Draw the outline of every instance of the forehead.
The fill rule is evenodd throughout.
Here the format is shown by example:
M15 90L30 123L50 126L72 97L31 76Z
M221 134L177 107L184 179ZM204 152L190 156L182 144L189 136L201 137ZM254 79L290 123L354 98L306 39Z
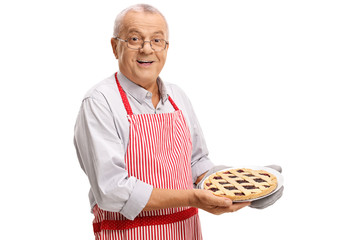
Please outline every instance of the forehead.
M167 35L167 31L166 24L164 19L161 15L156 13L138 12L137 12L132 11L127 13L124 17L123 22L124 26L121 32L124 34L127 34L134 31L138 32L141 34L146 35L150 35L160 33L162 33L164 36Z

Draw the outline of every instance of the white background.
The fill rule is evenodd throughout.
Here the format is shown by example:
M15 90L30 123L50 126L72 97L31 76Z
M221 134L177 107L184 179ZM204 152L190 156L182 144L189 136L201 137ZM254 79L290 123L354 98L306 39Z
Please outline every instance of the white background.
M282 166L285 183L284 195L276 204L266 210L243 209L235 213L216 216L200 211L204 239L353 239L358 235L359 199L360 89L359 85L360 75L360 4L356 1L307 1L183 1L143 1L153 5L163 12L170 26L170 46L167 62L161 74L163 80L175 83L185 90L191 99L204 132L213 163L233 166L278 164ZM119 11L138 1L28 1L21 0L0 2L0 41L1 81L0 102L1 120L0 129L1 239L93 239L92 228L87 196L89 184L78 163L72 141L74 124L83 95L92 86L117 70L110 43L114 19Z

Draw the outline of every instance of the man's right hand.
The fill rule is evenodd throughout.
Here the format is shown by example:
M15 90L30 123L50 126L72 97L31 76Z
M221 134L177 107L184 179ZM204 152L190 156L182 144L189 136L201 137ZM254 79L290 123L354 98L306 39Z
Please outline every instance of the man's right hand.
M194 195L190 198L190 202L189 205L194 207L199 208L213 214L218 215L229 212L234 212L242 208L250 205L250 202L233 203L231 199L224 197L215 196L211 191L207 190L194 189L193 192Z
M250 205L250 202L233 203L231 199L224 197L215 196L210 190L194 189L181 190L169 189L162 189L154 188L147 204L143 210L147 211L159 209L179 207L184 207L189 206L199 208L213 214L219 215L223 213L230 212L234 212L246 206Z

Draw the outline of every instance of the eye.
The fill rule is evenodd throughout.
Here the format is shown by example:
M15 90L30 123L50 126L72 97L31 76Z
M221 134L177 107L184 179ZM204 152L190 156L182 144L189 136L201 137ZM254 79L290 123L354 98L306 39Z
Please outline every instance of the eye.
M139 41L139 38L134 36L135 37L130 37L129 40L133 42L135 42Z
M161 41L161 39L154 39L152 40L156 43L160 43Z

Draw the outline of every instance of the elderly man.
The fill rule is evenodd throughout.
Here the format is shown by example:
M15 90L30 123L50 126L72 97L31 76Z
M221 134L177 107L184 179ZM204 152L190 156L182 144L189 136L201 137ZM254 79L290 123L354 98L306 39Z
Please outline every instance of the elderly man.
M205 174L216 170L208 157L208 153L202 133L189 99L176 85L164 83L158 76L164 66L169 46L168 35L168 27L165 19L159 11L151 6L142 4L133 6L122 11L116 18L113 37L111 41L114 55L118 61L119 71L93 87L85 96L76 122L74 142L80 164L89 179L91 187L89 197L94 219L93 226L96 239L202 239L197 209L199 208L214 214L237 211L251 203L234 203L228 198L215 196L207 190L193 189L203 178Z

